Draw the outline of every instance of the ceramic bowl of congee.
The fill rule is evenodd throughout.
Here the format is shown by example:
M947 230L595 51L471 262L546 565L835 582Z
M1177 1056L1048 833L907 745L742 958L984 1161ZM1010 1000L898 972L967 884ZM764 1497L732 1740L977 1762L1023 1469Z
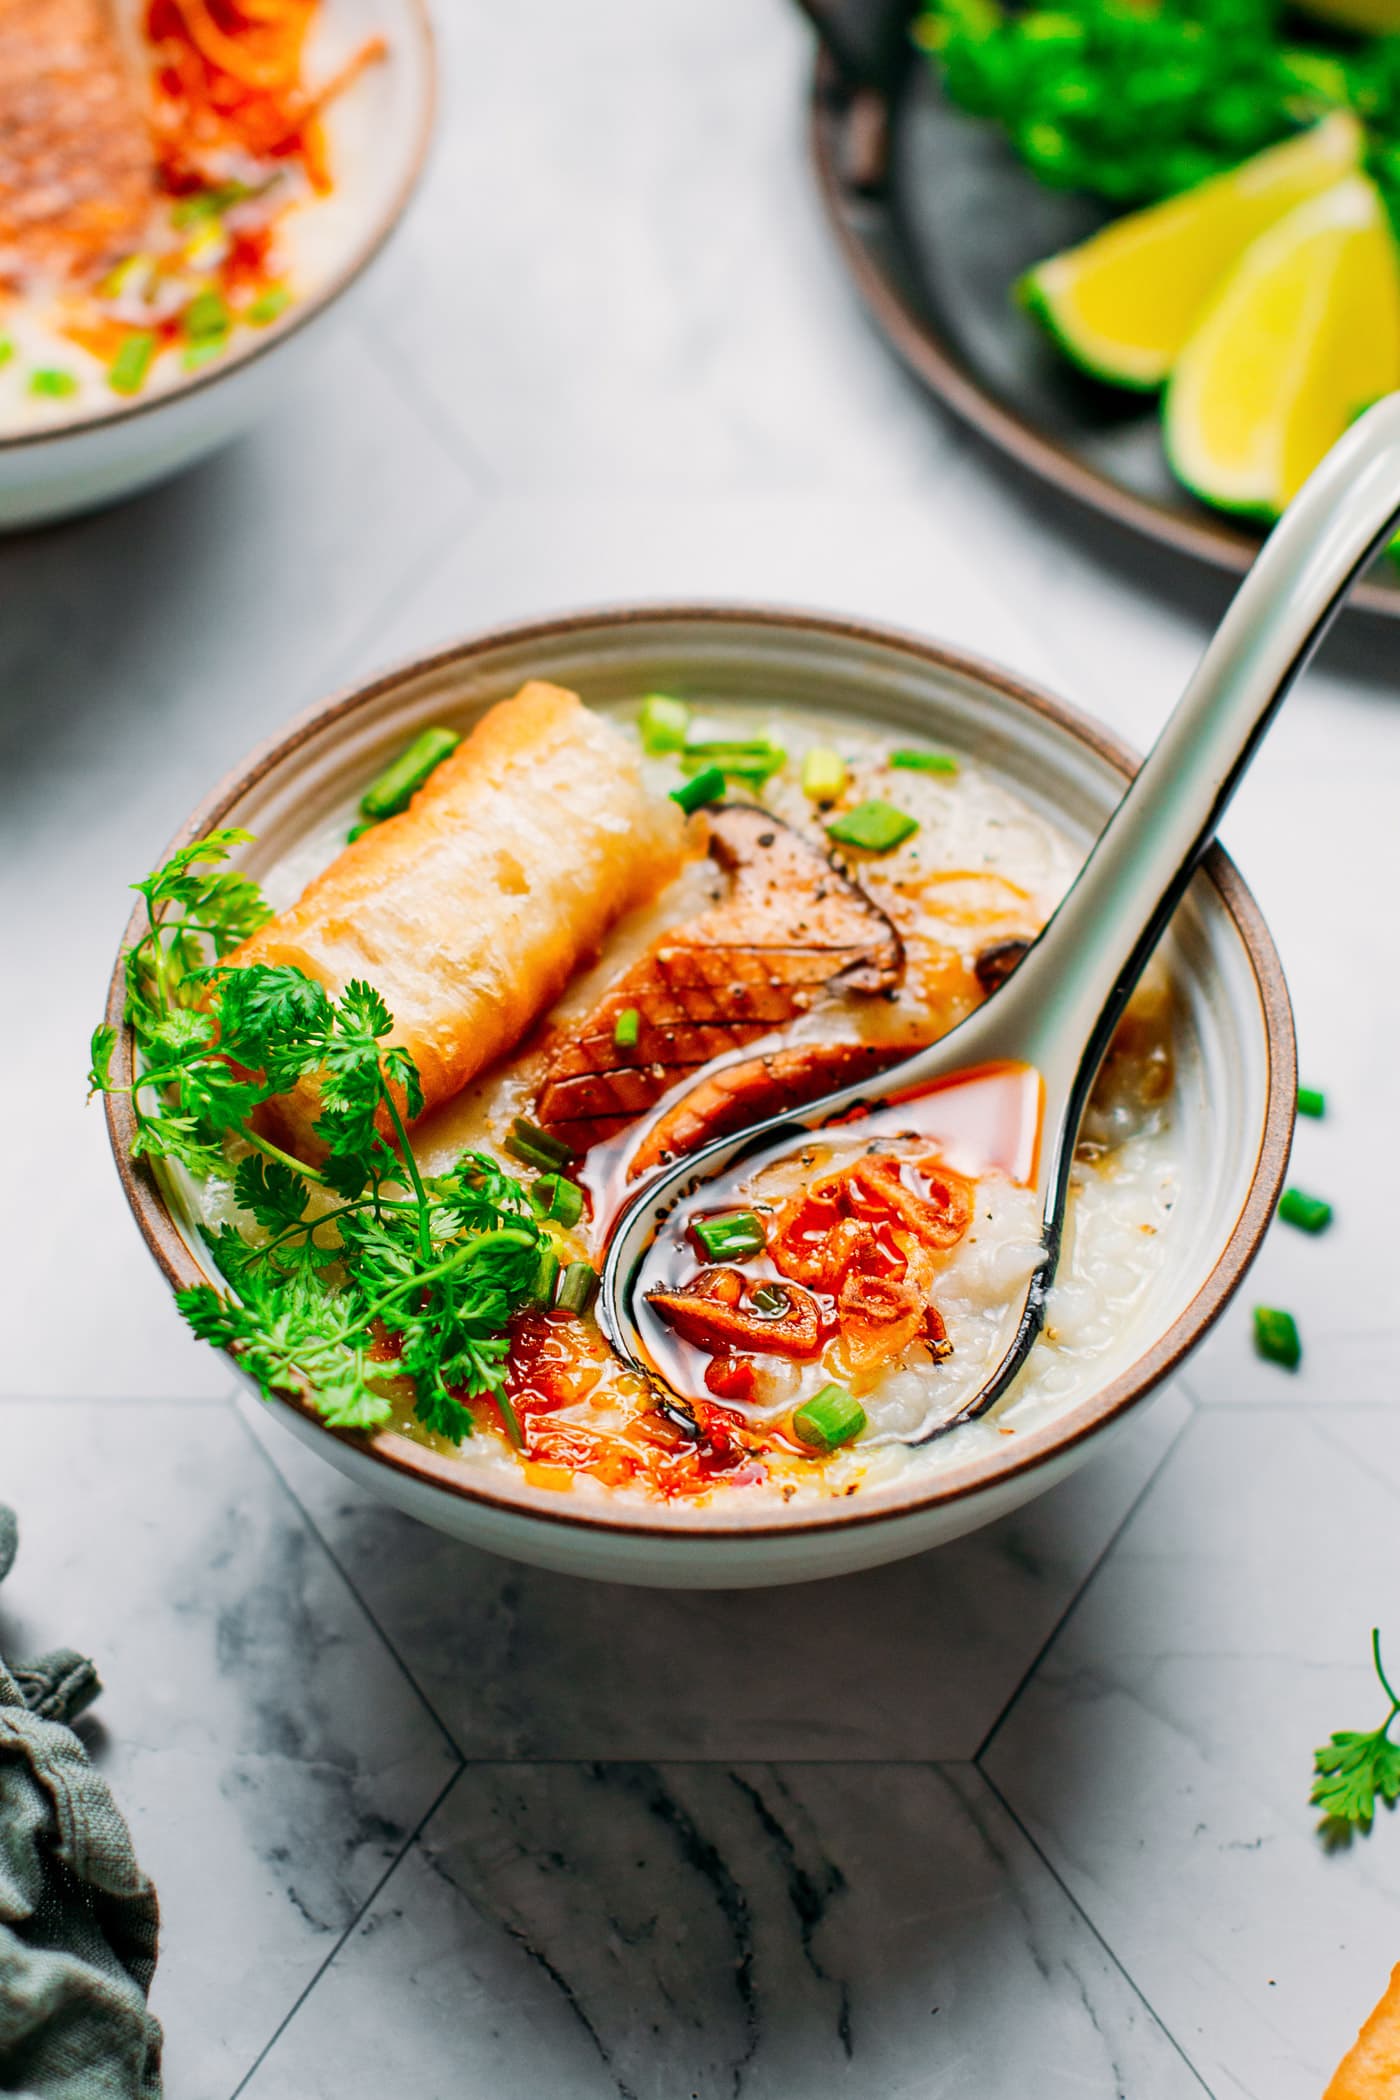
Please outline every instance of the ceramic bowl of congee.
M691 1220L683 1271L653 1306L668 1345L641 1370L610 1352L590 1308L611 1219L647 1174L707 1140L896 1065L995 992L1056 905L1132 774L1134 755L1085 717L994 667L910 635L801 612L703 605L584 613L491 633L393 671L315 708L223 780L179 830L171 851L232 827L222 863L261 889L163 890L154 933L142 905L111 986L109 1120L117 1164L141 1231L197 1332L224 1348L286 1429L351 1479L427 1524L507 1556L596 1578L722 1588L834 1576L926 1550L1010 1512L1090 1459L1196 1348L1239 1286L1272 1218L1291 1139L1297 1080L1288 996L1272 940L1236 868L1217 846L1204 859L1114 1039L1079 1134L1065 1243L1042 1334L1017 1380L988 1415L948 1427L998 1359L1039 1247L1035 1203L1016 1173L911 1127L879 1139L841 1121ZM223 912L219 975L199 974L205 928ZM176 1037L195 1062L185 1097L169 1074ZM208 1108L231 1071L245 1092Z

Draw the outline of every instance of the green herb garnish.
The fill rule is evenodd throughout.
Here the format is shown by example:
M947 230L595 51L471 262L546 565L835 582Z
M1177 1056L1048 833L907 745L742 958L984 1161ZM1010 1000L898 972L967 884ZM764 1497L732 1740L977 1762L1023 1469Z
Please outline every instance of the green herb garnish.
M917 819L883 801L871 800L859 804L826 824L827 835L834 841L876 854L887 853L915 834L920 828Z
M231 314L226 302L220 293L212 289L206 289L195 296L184 309L182 323L187 338L196 343L226 336L231 325Z
M255 194L249 186L240 182L231 182L192 193L177 200L171 211L171 224L178 231L221 216L225 211Z
M147 925L125 957L125 1016L135 1042L135 1077L126 1085L111 1073L117 1030L105 1024L92 1036L92 1089L129 1095L136 1124L133 1157L172 1161L196 1176L224 1175L258 1235L227 1222L206 1240L228 1288L202 1284L177 1293L177 1304L197 1336L233 1351L266 1396L303 1393L331 1426L365 1431L391 1416L391 1382L411 1379L416 1414L427 1429L456 1443L472 1430L471 1399L491 1394L516 1444L522 1437L504 1385L511 1316L534 1299L547 1239L522 1190L487 1154L465 1153L443 1174L426 1174L415 1157L405 1126L423 1106L419 1075L407 1049L389 1042L393 1016L372 986L353 981L338 1000L294 966L227 967L224 959L271 914L255 883L225 863L248 833L225 829L182 849L136 887L146 901ZM315 1079L322 1104L315 1131L326 1157L314 1168L262 1136L253 1118L261 1104L304 1079Z
M526 1118L518 1116L513 1119L511 1130L504 1141L504 1148L523 1163L554 1173L567 1166L574 1156L572 1149Z
M639 1040L640 1028L640 1013L638 1009L630 1007L623 1010L618 1016L614 1026L613 1039L615 1047L622 1049L635 1048Z
M959 763L956 758L946 754L910 749L901 749L891 752L889 762L892 768L903 770L916 771L943 776L956 776L959 771Z
M291 303L292 295L289 289L280 286L271 288L251 303L245 311L243 317L250 326L265 327L276 321Z
M1254 1339L1256 1351L1262 1358L1290 1369L1296 1369L1301 1360L1301 1342L1293 1315L1285 1310L1260 1306L1253 1310Z
M140 330L126 336L109 365L107 376L109 387L120 394L135 395L141 391L157 347L155 333Z
M786 750L767 739L737 740L720 738L686 742L681 753L681 765L695 772L716 768L727 778L737 778L754 787L761 787L786 764Z
M657 756L680 751L685 745L692 712L686 703L663 694L649 694L642 700L639 718L639 731L644 749L649 755Z
M692 1228L693 1236L705 1255L712 1261L738 1260L762 1250L766 1245L766 1233L760 1220L751 1212L736 1212L697 1221Z
M436 769L459 745L461 737L452 729L437 726L424 729L395 760L378 775L361 797L359 807L362 817L372 824L386 819L406 809L413 796Z
M792 1418L793 1430L799 1441L819 1451L832 1451L860 1434L866 1426L867 1417L861 1405L848 1391L836 1384L829 1384L796 1410Z
M1320 1090L1300 1086L1297 1091L1297 1109L1299 1114L1312 1118L1321 1118L1325 1116L1326 1110L1325 1096Z
M583 1211L583 1193L576 1183L557 1172L542 1174L530 1190L530 1202L535 1215L543 1220L554 1220L569 1230L579 1222Z
M13 360L15 353L15 346L12 338L5 336L0 336L0 367L7 365Z
M1279 1201L1278 1215L1286 1222L1308 1233L1320 1233L1330 1225L1334 1214L1332 1206L1325 1200L1307 1194L1295 1188L1288 1188Z
M804 794L810 799L819 802L831 802L838 798L844 789L847 777L847 768L839 753L834 748L818 746L810 749L804 758L801 781Z
M1333 1824L1344 1831L1355 1826L1370 1829L1377 1796L1392 1804L1400 1795L1400 1746L1390 1740L1389 1731L1400 1711L1400 1700L1388 1681L1382 1663L1378 1628L1371 1631L1373 1667L1390 1705L1381 1727L1369 1733L1346 1731L1332 1734L1328 1743L1314 1752L1314 1776L1309 1798Z
M688 816L703 806L716 802L723 797L726 787L725 775L718 767L711 765L698 772L679 787L671 791L670 799L676 802Z
M584 1260L568 1264L564 1271L555 1300L555 1309L581 1318L587 1314L599 1287L599 1277L592 1265Z
M42 398L68 398L77 392L79 383L75 374L63 368L38 368L31 373L29 381L29 392L34 396Z

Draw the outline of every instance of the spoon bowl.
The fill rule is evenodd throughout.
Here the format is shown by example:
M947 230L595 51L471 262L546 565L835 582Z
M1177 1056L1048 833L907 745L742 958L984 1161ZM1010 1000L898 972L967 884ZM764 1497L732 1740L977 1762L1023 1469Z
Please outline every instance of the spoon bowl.
M1276 712L1359 576L1394 531L1400 515L1400 395L1390 395L1360 417L1305 484L1266 542L1161 734L1055 913L1002 987L939 1042L879 1075L692 1154L651 1178L616 1222L600 1279L598 1319L613 1349L653 1377L668 1356L644 1293L672 1276L693 1216L737 1165L749 1172L790 1156L813 1132L855 1119L874 1135L890 1135L891 1123L935 1139L939 1129L920 1120L921 1107L961 1128L958 1108L992 1071L1030 1073L1036 1082L1016 1094L1015 1134L997 1139L1039 1201L1041 1254L1029 1274L1006 1352L976 1393L898 1440L922 1444L988 1412L1013 1383L1040 1332L1059 1259L1075 1141L1096 1075L1125 1007ZM1011 1171L993 1145L968 1164Z

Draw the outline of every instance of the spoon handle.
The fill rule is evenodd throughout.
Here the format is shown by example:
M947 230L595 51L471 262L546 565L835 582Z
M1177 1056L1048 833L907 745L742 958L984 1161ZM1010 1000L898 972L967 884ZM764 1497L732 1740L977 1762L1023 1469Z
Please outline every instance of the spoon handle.
M989 1033L1041 1069L1052 1101L1086 1091L1128 997L1221 820L1225 808L1284 697L1316 648L1356 577L1391 534L1400 515L1400 394L1391 394L1372 407L1337 443L1289 506L1246 577L1177 706L1057 911L1002 993L984 1011Z

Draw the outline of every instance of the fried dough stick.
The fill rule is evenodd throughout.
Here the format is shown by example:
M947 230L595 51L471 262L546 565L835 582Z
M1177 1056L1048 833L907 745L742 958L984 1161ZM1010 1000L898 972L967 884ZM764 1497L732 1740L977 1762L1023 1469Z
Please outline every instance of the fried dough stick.
M357 977L379 989L396 1020L390 1041L405 1043L418 1065L427 1111L452 1097L486 1066L515 1047L532 1023L554 1003L577 968L594 957L613 922L673 878L681 859L684 819L675 804L644 789L637 754L618 730L564 689L534 681L490 710L399 814L363 834L309 885L299 902L255 933L230 958L231 965L294 964L338 995ZM268 1106L270 1133L302 1155L313 1154L319 1090L307 1081Z
M1322 2100L1400 2100L1400 1964L1392 1970L1388 1988L1362 2027L1354 2045L1335 2072Z

